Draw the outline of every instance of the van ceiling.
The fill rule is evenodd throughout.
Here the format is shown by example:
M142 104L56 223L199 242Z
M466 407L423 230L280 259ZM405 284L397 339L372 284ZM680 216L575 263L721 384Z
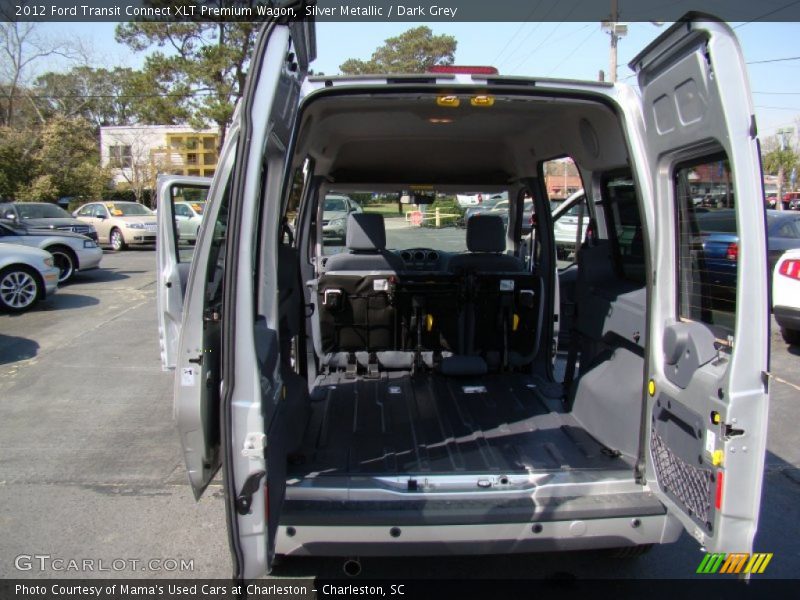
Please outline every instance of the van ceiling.
M534 176L539 160L570 155L586 170L608 169L624 165L627 159L626 146L617 117L606 106L594 101L537 97L496 97L492 107L471 107L468 96L463 96L459 108L437 107L435 94L368 96L363 93L357 96L322 97L310 101L304 112L295 155L295 164L301 164L307 155L315 159L315 174L331 178L338 183L372 183L393 182L455 184L504 184L523 176Z

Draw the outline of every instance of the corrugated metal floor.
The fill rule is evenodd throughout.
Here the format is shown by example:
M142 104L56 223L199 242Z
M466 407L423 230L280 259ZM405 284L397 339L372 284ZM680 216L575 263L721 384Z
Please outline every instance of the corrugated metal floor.
M476 472L508 473L533 470L592 469L632 469L632 463L623 457L616 457L595 440L568 414L558 413L560 402L542 396L529 376L508 374L473 378L450 378L432 374L384 373L377 379L347 379L339 373L326 376L314 390L311 415L302 448L290 461L290 472L295 475L315 473L347 474L467 473Z

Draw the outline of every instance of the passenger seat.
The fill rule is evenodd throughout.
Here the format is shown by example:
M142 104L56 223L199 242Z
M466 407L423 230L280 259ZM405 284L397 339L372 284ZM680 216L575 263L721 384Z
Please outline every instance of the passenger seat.
M453 256L450 260L448 267L452 273L463 273L479 271L503 271L516 272L524 270L524 262L517 257L505 254L506 246L506 237L505 226L501 217L496 215L478 215L467 220L466 243L469 252Z
M350 356L350 365L356 366L355 352L366 352L374 356L375 352L396 349L395 309L390 298L399 272L403 267L402 259L385 250L385 229L382 215L374 214L354 213L349 216L346 238L347 251L328 257L324 271L316 283L316 295L319 312L321 347L323 357L344 353Z

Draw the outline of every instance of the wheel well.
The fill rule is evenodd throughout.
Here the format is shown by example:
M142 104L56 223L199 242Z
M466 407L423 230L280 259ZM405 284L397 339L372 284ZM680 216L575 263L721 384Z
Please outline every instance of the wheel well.
M74 263L75 270L79 270L79 260L77 255L73 249L67 246L59 244L55 244L44 249L48 251L48 252L59 251L69 255L72 259Z
M44 279L41 274L36 268L24 263L16 263L7 265L0 269L0 277L8 271L19 269L23 270L33 275L37 282L39 288L37 300L41 300L44 299L46 292Z

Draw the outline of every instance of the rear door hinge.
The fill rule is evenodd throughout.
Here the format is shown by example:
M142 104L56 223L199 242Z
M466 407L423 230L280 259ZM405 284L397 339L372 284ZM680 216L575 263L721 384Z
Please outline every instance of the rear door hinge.
M244 483L235 501L237 513L241 515L245 515L250 513L253 495L258 491L261 479L265 477L265 471L261 470L250 474Z

